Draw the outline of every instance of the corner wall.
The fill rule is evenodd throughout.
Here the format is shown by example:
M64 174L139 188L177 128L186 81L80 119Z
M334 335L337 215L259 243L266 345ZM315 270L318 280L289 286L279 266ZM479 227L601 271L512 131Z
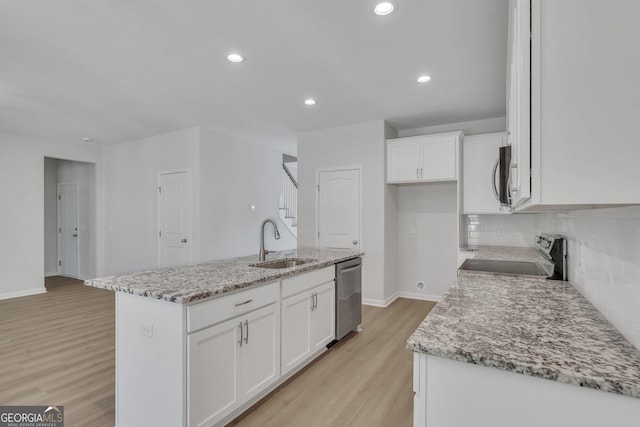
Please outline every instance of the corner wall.
M362 166L363 234L361 240L361 248L365 254L363 261L363 301L382 306L395 296L385 286L385 265L387 256L396 256L385 252L385 123L381 120L363 123L300 133L298 137L298 165L299 177L298 210L299 216L298 247L316 247L316 171L321 168L356 166Z
M43 268L44 262L44 157L51 157L95 163L100 162L100 151L99 147L85 143L46 140L12 132L0 131L0 179L7 184L3 207L0 211L0 222L5 225L3 240L12 244L0 246L0 299L8 298L45 292Z
M246 142L206 128L201 128L199 157L200 181L200 257L203 261L252 255L256 255L256 261L260 245L260 227L264 219L271 218L277 223L281 238L275 241L271 225L267 225L265 231L265 247L269 250L295 249L298 241L280 221L278 208L279 196L282 191L282 153L262 145ZM250 210L250 205L255 205L255 210Z
M103 147L103 188L104 270L98 274L107 275L157 268L157 186L159 173L180 170L189 170L191 184L191 255L193 260L198 260L198 191L197 187L199 128L191 128L185 130L154 136L120 144Z

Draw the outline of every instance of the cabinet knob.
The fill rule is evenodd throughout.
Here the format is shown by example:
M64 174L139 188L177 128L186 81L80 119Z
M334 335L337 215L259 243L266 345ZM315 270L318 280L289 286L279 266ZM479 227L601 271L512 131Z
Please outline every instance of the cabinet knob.
M353 245L357 245L358 243L358 241L357 240L353 240L352 243Z
M181 240L182 243L186 243L189 241L185 238Z

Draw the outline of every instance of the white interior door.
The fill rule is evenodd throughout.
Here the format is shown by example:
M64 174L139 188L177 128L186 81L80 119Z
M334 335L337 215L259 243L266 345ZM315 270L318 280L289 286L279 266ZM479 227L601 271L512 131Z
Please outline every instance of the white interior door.
M190 208L189 177L188 172L183 172L159 174L158 191L158 267L168 267L188 264L190 260Z
M360 169L348 169L346 170L318 171L318 210L317 214L318 220L318 246L322 248L360 249L360 222L361 218L360 183Z
M76 278L78 277L78 187L77 183L61 183L57 185L58 207L58 269L60 275Z

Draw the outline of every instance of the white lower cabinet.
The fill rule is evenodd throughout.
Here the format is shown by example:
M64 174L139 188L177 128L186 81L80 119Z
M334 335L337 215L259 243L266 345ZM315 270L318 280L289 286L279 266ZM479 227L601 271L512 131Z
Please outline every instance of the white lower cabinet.
M120 427L157 426L208 427L226 424L288 378L284 374L309 362L323 351L323 347L335 338L335 266L331 266L291 276L242 291L234 292L209 300L184 305L118 292L116 315L116 424Z
M276 381L280 377L279 336L279 304L275 303L268 306L208 328L188 336L188 384L189 426L213 426L234 410Z
M282 328L281 340L282 344L282 357L281 368L284 375L305 361L313 354L332 341L335 337L335 286L333 281L282 300L281 310Z

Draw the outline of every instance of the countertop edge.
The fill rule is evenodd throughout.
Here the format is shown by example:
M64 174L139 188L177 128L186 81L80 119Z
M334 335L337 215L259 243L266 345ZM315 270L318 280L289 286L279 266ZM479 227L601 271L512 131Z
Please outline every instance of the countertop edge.
M217 298L233 292L256 287L267 284L280 279L316 270L330 266L337 263L357 258L363 256L364 252L357 251L324 261L318 261L296 267L280 270L269 269L257 267L252 267L261 272L261 276L254 280L235 283L218 289L206 290L182 296L180 295L167 295L161 292L155 292L148 290L137 290L133 288L117 285L109 282L109 278L114 276L109 276L104 278L88 279L84 281L83 285L107 290L180 304L188 304ZM138 274L151 273L158 270L149 270L130 274ZM202 264L196 264L188 267L195 267Z
M565 372L547 368L537 368L508 360L502 360L495 358L475 355L470 353L463 355L455 351L438 349L429 349L414 341L410 338L407 342L406 348L414 352L428 355L501 370L506 372L510 372L559 382L591 389L599 390L615 394L623 395L634 398L640 398L640 389L633 385L624 384L603 378L594 378L586 376L578 375L572 372Z

